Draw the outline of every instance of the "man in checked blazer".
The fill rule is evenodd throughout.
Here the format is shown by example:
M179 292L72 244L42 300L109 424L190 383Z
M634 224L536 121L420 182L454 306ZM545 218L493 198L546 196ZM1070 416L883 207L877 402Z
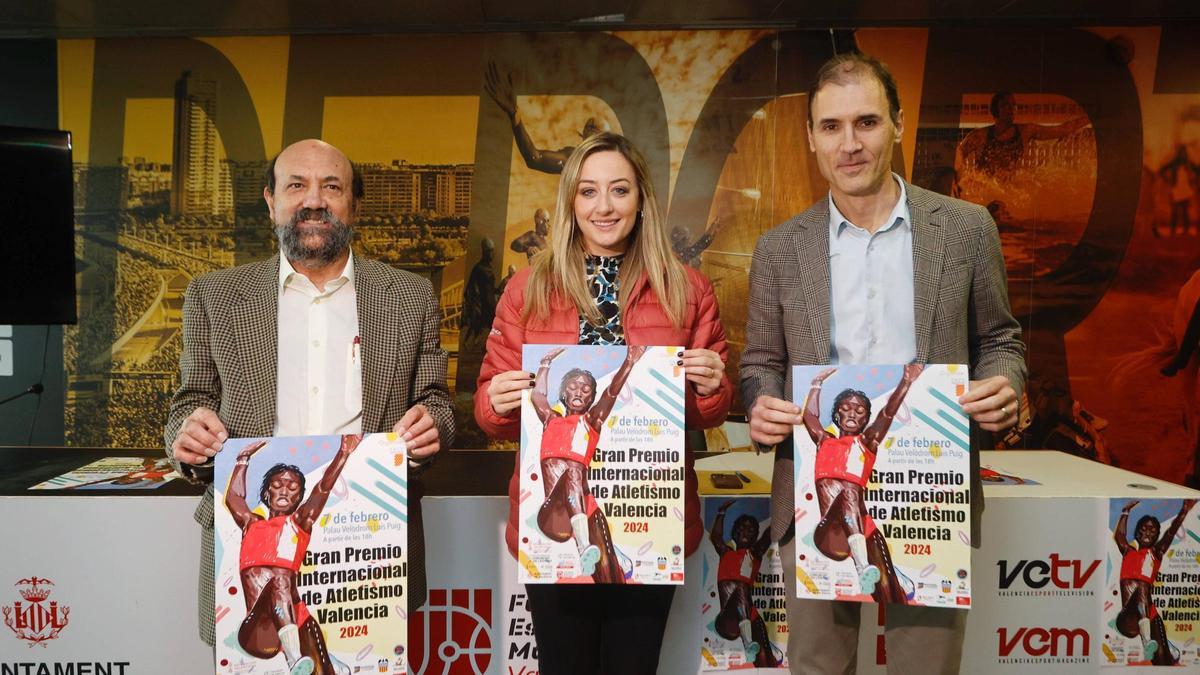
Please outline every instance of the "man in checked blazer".
M212 483L211 460L227 438L296 435L395 432L407 442L413 475L410 484L409 612L425 601L425 583L418 472L454 435L453 415L446 383L447 356L439 341L440 312L427 279L351 253L352 226L363 196L362 178L341 150L318 140L304 140L285 148L269 166L264 195L283 255L197 277L185 295L180 387L173 397L164 434L169 456L187 478ZM210 645L214 643L214 582L213 501L211 484L194 515L202 530L199 598L201 638Z
M959 401L972 420L974 432L995 432L1014 425L1025 376L1024 348L1008 303L1006 275L996 226L984 208L912 186L890 172L893 148L900 140L904 121L894 80L882 63L859 53L835 56L821 68L809 96L809 145L830 188L829 197L761 236L752 259L746 343L740 366L742 399L750 408L751 439L761 448L776 446L772 514L773 537L783 545L782 560L794 559L792 426L802 423L801 408L790 400L793 365L876 363L968 363L974 380ZM966 611L890 604L886 614L886 650L889 673L958 673ZM860 604L800 599L788 597L790 667L793 673L854 673L856 666ZM982 497L977 452L972 452L972 537L977 546ZM784 564L790 589L795 587L795 566Z

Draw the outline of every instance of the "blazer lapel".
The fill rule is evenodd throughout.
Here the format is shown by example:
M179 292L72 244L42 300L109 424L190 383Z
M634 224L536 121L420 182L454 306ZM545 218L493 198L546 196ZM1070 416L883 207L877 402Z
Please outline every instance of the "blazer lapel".
M260 264L252 273L245 286L238 289L242 299L233 314L238 351L234 358L241 360L239 369L246 385L246 394L249 400L250 420L249 436L268 436L273 432L276 410L278 354L278 289L279 257L277 255Z
M828 198L826 197L802 214L796 234L796 244L800 285L807 311L814 351L811 356L815 363L828 363L830 351L830 305L831 283L829 260Z
M940 205L938 201L930 199L924 190L906 183L913 233L914 309L916 341L916 362L923 363L927 361L930 353L930 342L945 251L945 226L939 213Z
M400 319L388 310L393 301L390 283L369 264L356 255L354 259L356 303L361 344L363 393L362 398L362 433L370 433L378 431L387 404L397 356L396 338L393 322Z

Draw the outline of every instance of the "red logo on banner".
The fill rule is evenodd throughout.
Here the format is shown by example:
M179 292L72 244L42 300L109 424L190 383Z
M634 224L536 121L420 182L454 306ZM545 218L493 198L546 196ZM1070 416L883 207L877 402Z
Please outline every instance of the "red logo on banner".
M998 654L1001 658L1010 657L1018 647L1023 654L1035 657L1086 657L1090 655L1090 636L1087 630L1080 628L1069 629L1065 628L1020 627L1013 633L1008 627L997 629L999 644Z
M53 583L47 579L35 577L22 579L14 584L23 599L2 607L4 622L15 634L17 638L27 641L30 647L36 644L46 647L45 643L58 637L60 632L68 625L70 608L55 601L48 601Z
M410 627L410 646L412 650L412 665L415 675L483 675L489 668L492 657L492 589L430 589L428 602L423 609L414 615Z

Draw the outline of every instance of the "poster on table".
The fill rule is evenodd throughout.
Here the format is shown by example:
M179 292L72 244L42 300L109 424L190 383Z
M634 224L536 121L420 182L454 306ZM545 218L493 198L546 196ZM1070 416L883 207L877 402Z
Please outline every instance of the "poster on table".
M1041 485L1041 483L1031 478L1025 477L996 465L981 465L980 470L980 477L983 484L988 485L1017 485L1032 486Z
M684 580L684 429L685 407L683 368L677 364L681 346L581 346L525 345L523 367L536 375L534 388L523 391L521 418L518 572L521 583L607 583L682 584Z
M778 546L770 541L770 497L706 497L703 501L703 520L707 537L701 544L703 593L699 610L704 630L700 650L702 671L721 671L771 667L786 667L787 618L786 609L786 591Z
M1107 558L1102 622L1104 664L1111 666L1169 666L1200 667L1200 572L1200 515L1195 507L1195 500L1167 499L1121 499L1109 500L1106 526L1099 534L1104 538Z
M29 489L38 490L51 490L128 489L150 490L162 487L179 476L167 458L117 457L106 457L33 486Z
M348 672L407 673L407 465L405 444L393 434L230 439L217 456L214 479L216 663L218 674L253 672L265 675L286 675L299 672Z
M968 419L956 401L969 384L966 365L909 365L795 366L793 400L802 407L803 424L795 426L795 501L797 597L949 607L970 607L971 597L970 554L970 456Z

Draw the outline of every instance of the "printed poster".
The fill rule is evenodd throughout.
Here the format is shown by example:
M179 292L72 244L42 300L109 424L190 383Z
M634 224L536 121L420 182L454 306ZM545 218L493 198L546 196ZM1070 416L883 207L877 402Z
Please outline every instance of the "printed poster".
M1032 479L1020 476L1003 468L992 465L981 465L980 470L980 476L984 485L1018 485L1033 486L1040 485L1040 482Z
M966 365L911 365L795 366L793 399L802 406L804 423L795 427L795 500L797 593L799 597L951 607L970 607L970 493L969 422L956 401L969 384Z
M683 367L677 365L682 347L525 345L523 366L536 375L534 387L522 393L518 573L521 583L609 583L680 584L684 583L684 432L685 408Z
M706 539L701 545L704 593L700 609L703 625L703 635L701 647L701 671L721 671L786 666L787 621L786 606L786 589L777 545L770 541L770 497L705 497L702 502Z
M364 672L402 674L407 673L407 463L404 443L392 434L230 439L216 458L214 484L216 583L216 673L225 674L252 672L263 675Z
M1200 552L1200 515L1195 507L1196 500L1164 499L1112 499L1109 503L1107 523L1101 534L1106 540L1106 589L1103 609L1104 663L1111 666L1173 666L1200 667Z
M150 490L159 488L176 478L180 477L167 458L115 457L106 457L31 487L32 490L50 490L71 489L86 490L93 489Z

